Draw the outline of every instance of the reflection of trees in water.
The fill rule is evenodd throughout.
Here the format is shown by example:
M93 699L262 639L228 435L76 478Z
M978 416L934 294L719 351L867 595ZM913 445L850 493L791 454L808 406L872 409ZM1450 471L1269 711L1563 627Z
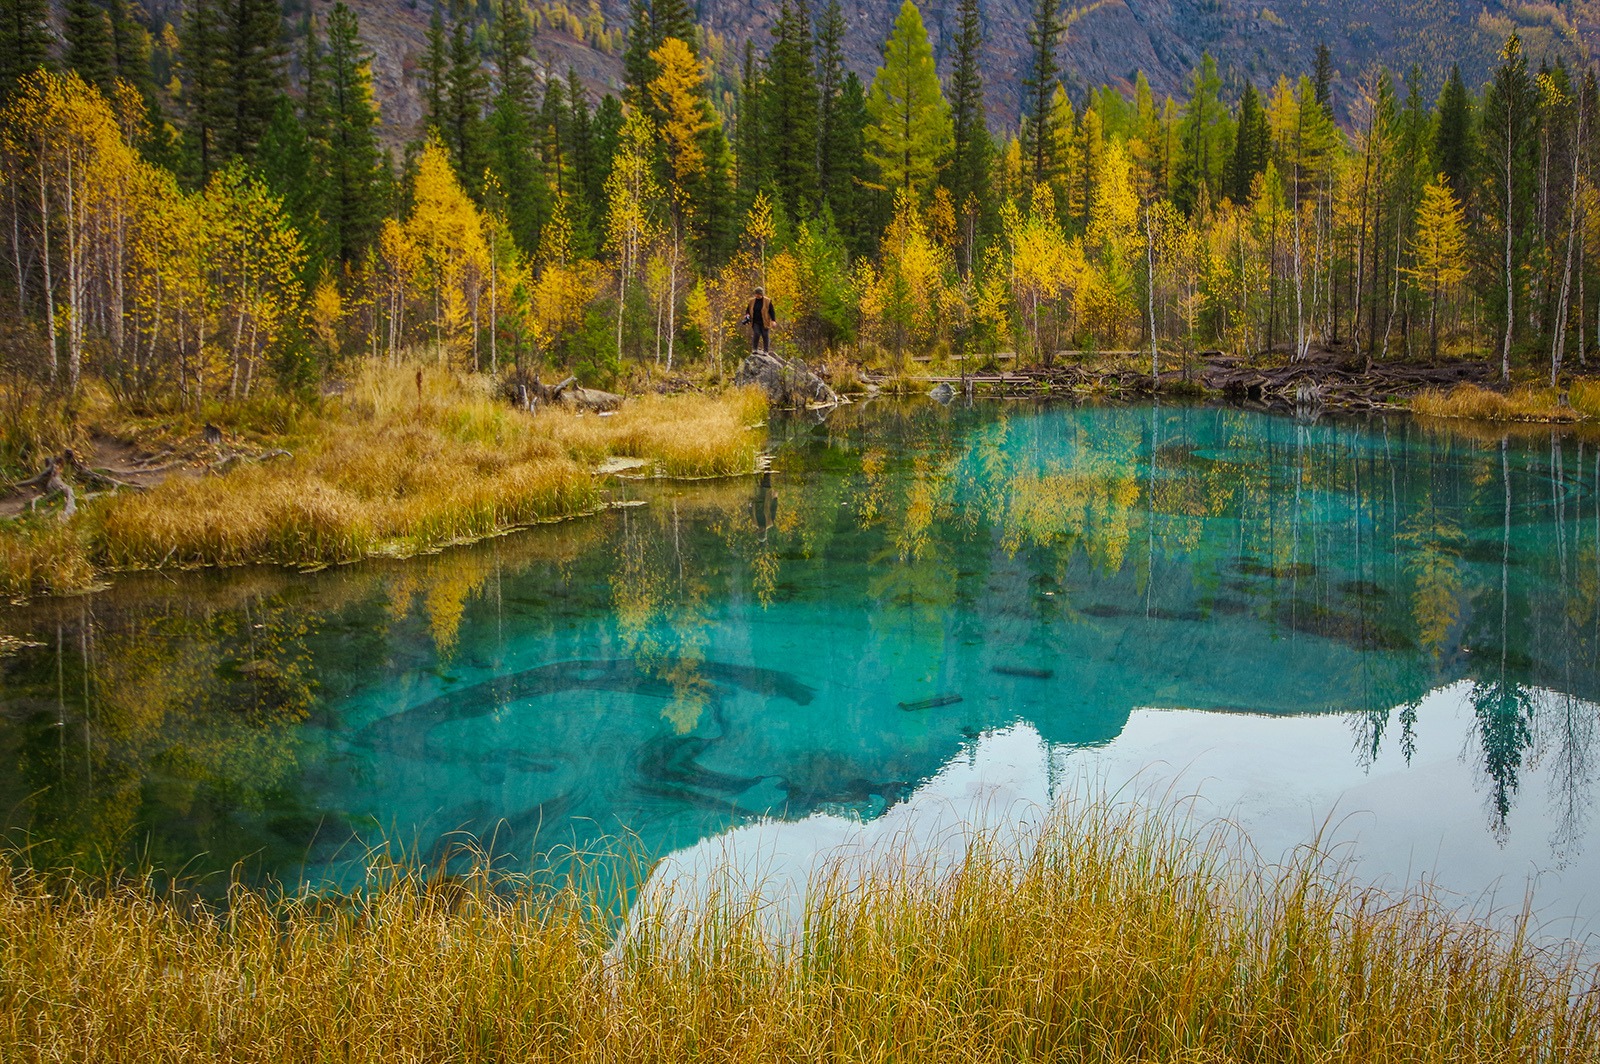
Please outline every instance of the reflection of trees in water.
M0 746L10 764L0 768L0 803L7 828L30 840L29 858L42 866L72 864L97 872L139 863L172 871L204 853L206 867L223 868L254 853L268 866L304 847L322 816L298 794L309 751L304 723L349 688L352 673L363 677L387 659L409 657L407 622L447 660L454 648L465 602L494 593L501 571L570 562L595 535L576 524L521 539L496 540L468 549L394 563L377 562L311 575L268 569L127 579L115 595L43 604L9 616L13 628L50 633L47 642L0 664Z

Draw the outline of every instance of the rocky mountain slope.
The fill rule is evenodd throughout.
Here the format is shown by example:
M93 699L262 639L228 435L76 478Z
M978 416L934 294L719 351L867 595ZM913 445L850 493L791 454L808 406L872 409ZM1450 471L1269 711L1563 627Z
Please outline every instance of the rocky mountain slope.
M1591 42L1600 45L1600 0L1566 0L1561 4L1508 0L1374 0L1355 6L1336 0L1264 0L1195 0L1066 0L1070 26L1062 50L1064 81L1076 97L1095 85L1110 83L1130 92L1137 72L1143 71L1157 93L1183 99L1191 72L1206 51L1216 57L1232 98L1248 79L1261 86L1312 71L1319 41L1329 44L1337 74L1334 100L1343 114L1362 71L1377 61L1400 73L1414 63L1420 67L1430 97L1455 61L1471 85L1486 79L1505 36L1516 28L1535 57L1562 55L1572 62L1588 56ZM375 88L384 113L386 140L396 144L412 136L422 115L417 72L431 9L429 0L345 0L360 16L363 35L375 52ZM566 0L529 0L536 17L535 51L559 74L573 66L596 95L620 88L622 43L628 0ZM1021 99L1021 76L1028 57L1029 0L984 0L986 77L991 124L996 131L1016 128ZM769 44L776 0L697 0L700 23L711 36L710 54L726 84L733 84L745 40L754 38L758 54ZM850 67L870 80L900 0L841 0L850 29L845 44ZM957 24L957 0L927 0L922 11L942 73L948 72ZM325 18L333 0L289 0L292 20L310 9ZM155 20L176 19L175 0L155 0Z

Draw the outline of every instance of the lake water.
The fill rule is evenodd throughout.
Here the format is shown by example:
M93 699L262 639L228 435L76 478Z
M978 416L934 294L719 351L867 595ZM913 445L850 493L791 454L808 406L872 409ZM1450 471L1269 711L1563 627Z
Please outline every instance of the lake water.
M1197 790L1275 855L1329 823L1371 877L1429 878L1472 901L1520 908L1527 888L1540 912L1582 934L1600 913L1592 819L1600 728L1600 449L1575 435L1462 433L1401 418L1315 421L1207 406L941 406L869 404L771 426L771 476L687 483L616 481L617 510L426 556L306 573L261 569L126 576L106 593L10 609L0 625L25 643L0 664L0 812L39 862L242 870L251 877L345 883L376 844L435 860L468 840L512 868L622 839L651 856L755 831L794 847L891 822L921 795L1044 802L1081 779Z

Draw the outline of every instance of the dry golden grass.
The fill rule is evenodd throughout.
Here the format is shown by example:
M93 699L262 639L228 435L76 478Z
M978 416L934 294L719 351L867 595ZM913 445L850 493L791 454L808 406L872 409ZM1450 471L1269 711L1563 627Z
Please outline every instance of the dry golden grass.
M596 463L611 455L648 459L655 474L676 477L724 476L754 470L761 437L752 428L766 418L766 402L759 389L747 386L713 397L690 393L671 397L647 396L626 402L622 409L611 415L576 414L560 409L542 411L535 420L533 429L578 458Z
M275 441L294 451L292 458L236 462L226 474L173 478L150 492L105 499L74 522L95 564L106 569L270 562L310 566L344 562L375 554L406 554L490 535L513 527L592 511L601 500L590 466L609 455L645 457L664 476L708 476L752 471L760 438L752 427L766 412L760 393L742 389L718 398L691 396L631 400L613 417L552 412L532 418L493 397L491 380L424 370L420 395L414 366L370 366L352 383L338 408L316 419L299 413L293 427L300 435ZM85 565L53 577L40 568L40 551L18 536L0 536L0 588L38 591L69 590L71 575L93 578Z
M1345 1062L1585 1062L1600 1059L1600 1003L1595 970L1564 954L1454 919L1426 901L1366 894L1310 864L1264 871L1231 849L1135 812L1094 805L1066 809L1032 846L1019 852L980 838L955 870L939 876L908 870L863 881L814 882L801 951L775 948L751 904L723 894L687 922L639 921L621 947L613 946L606 897L570 887L539 892L488 877L376 876L354 896L271 898L237 889L219 910L139 884L108 890L0 871L0 1058L25 1064L43 1060L292 1062L493 1061L806 1061Z
M1577 420L1583 414L1600 410L1600 389L1582 381L1571 393L1571 407L1559 406L1559 393L1556 389L1525 386L1503 393L1468 383L1458 384L1449 389L1424 389L1412 399L1410 405L1415 412L1424 416L1502 421L1564 422Z
M25 596L35 592L54 593L71 593L90 587L95 581L95 571L91 563L82 527L76 524L62 524L52 515L9 521L0 536L0 595L8 597Z

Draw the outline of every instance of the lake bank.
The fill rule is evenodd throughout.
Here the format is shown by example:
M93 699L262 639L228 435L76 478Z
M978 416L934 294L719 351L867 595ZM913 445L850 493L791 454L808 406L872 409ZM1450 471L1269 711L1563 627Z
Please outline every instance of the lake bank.
M336 398L286 424L234 423L195 425L182 415L126 421L120 428L133 439L106 439L102 449L117 451L121 462L107 469L90 454L78 483L84 504L68 517L61 494L15 516L0 533L0 595L71 594L96 586L107 574L142 569L269 563L304 567L340 564L375 555L403 556L482 538L527 525L593 512L610 501L596 470L613 458L636 475L721 476L754 471L765 402L751 389L717 395L642 396L604 414L556 407L530 413L497 398L493 381L417 368L369 366Z

